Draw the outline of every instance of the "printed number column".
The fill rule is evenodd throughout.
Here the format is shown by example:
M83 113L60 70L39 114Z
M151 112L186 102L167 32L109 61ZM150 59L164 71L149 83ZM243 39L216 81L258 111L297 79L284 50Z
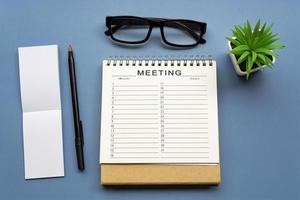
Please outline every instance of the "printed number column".
M165 144L163 143L165 143L164 132L164 84L162 81L160 84L160 125L161 139L160 143L161 153L165 152L164 151Z
M113 158L114 156L114 83L112 83L112 97L111 101L112 99L111 106L111 140L110 153L110 157Z

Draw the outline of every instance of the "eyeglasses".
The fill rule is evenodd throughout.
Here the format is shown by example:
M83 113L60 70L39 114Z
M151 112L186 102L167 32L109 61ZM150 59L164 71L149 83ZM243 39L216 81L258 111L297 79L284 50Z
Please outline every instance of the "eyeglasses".
M146 42L149 38L151 34L153 27L159 27L160 29L162 39L165 44L176 47L192 47L207 42L201 37L205 34L207 25L205 23L191 20L179 19L148 18L137 17L133 16L106 16L106 25L108 29L105 33L106 35L111 37L114 41L127 44L141 44Z

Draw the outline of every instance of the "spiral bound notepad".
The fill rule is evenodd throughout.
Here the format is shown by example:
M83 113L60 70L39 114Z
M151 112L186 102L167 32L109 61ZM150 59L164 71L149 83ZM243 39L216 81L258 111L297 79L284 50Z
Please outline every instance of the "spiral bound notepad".
M197 57L190 59L161 59L157 60L139 59L111 59L103 61L102 98L100 164L151 164L210 165L219 164L218 114L217 107L217 95L216 62L210 58Z

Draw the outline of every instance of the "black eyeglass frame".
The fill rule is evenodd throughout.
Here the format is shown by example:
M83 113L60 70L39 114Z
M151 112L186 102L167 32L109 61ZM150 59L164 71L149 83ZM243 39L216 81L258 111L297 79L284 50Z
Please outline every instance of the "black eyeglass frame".
M176 19L154 18L148 18L133 16L107 16L106 19L106 26L108 29L105 33L106 35L111 37L112 39L113 40L121 43L130 44L141 44L146 42L150 37L153 28L155 27L159 27L160 29L162 39L165 44L176 47L193 47L198 45L199 44L203 44L207 41L203 39L203 35L206 33L207 23L192 20L182 19ZM135 19L147 22L149 26L149 28L148 32L146 36L143 40L137 41L126 41L115 38L113 33L117 31L120 27L118 27L114 30L113 31L112 25L112 21L116 19L123 19ZM189 22L199 26L200 30L200 35L196 34L194 30L185 25L185 29L195 38L195 43L186 45L178 44L170 42L166 39L164 32L164 27L166 23L170 23L171 22Z

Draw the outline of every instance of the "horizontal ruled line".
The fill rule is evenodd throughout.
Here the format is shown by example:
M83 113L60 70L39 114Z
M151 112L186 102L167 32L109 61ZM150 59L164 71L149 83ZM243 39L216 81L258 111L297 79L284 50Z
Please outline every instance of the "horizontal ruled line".
M184 136L186 137L163 137L166 139L208 139L208 137L190 137Z
M164 127L164 129L209 129L206 127Z
M200 152L202 151L196 152L187 152L175 151L177 152L173 151L174 152L167 151L162 152L165 153L185 153L189 154L194 153L201 153L206 154L210 152Z
M159 124L157 123L141 123L135 122L121 123L116 122L112 123L115 125L120 124Z
M124 92L122 91L126 92L130 92L134 91L139 92L146 92L155 91L159 91L157 90L150 90L146 89L148 90L113 90L116 92Z
M205 115L209 114L205 112L203 113L162 113L165 115Z
M197 104L193 103L185 104L183 103L179 104L181 103L176 104L164 103L164 106L171 105L208 105L207 103L203 103Z
M129 94L131 95L128 94L124 95L126 94L122 95L124 94L120 95L115 95L114 93L113 97L122 96L159 96L156 94Z
M164 132L164 134L208 134L208 132Z
M142 106L147 105L160 105L158 104L114 104L112 105L119 106L117 105L122 105L131 106L129 105L135 106L144 105Z
M156 128L147 128L141 127L143 128L112 128L115 129L122 129L120 130L125 129L131 129L135 130L136 129L159 129L155 127Z
M182 157L174 156L175 157L169 156L161 156L164 158L197 158L206 159L210 158L206 156L207 157L199 156L186 156Z
M115 99L112 101L158 101L158 99Z
M165 94L162 96L207 96L207 94Z
M169 100L184 101L182 100L187 101L191 101L189 100L194 101L192 100L202 101L200 100L205 101L209 99L164 99L164 101Z
M114 144L158 144L158 142L114 142Z
M111 85L114 87L158 87L158 85Z
M155 120L153 119L157 120L159 118L115 118L114 116L113 120L130 120L135 119L135 120L139 119L144 120Z
M170 147L164 146L164 149L171 148L172 149L176 148L185 149L185 148L190 149L198 149L196 148L203 149L208 149L208 147L190 147L192 146L186 147L178 146L174 147Z
M167 111L168 110L208 110L208 108L166 108L162 109Z
M115 151L112 153L117 154L154 154L158 153L158 151L154 152L115 152Z
M136 77L136 75L112 75L112 77Z
M161 147L142 147L134 146L136 147L132 146L130 147L115 147L112 149L156 149Z
M128 157L123 156L121 157L111 157L114 159L138 159L153 158L157 158L157 156L151 156L153 157L148 156L140 157L134 157L126 156Z
M185 91L183 92L188 91L192 91L196 92L201 91L208 91L206 89L202 89L196 90L197 89L191 90L166 90L166 89L163 91Z
M114 113L111 115L157 115L160 113Z
M158 137L114 137L114 139L158 139Z
M179 120L186 119L209 119L207 118L171 118L167 117L169 118L165 117L164 118L165 120L170 119L181 119Z
M158 132L113 132L113 134L158 134Z
M207 144L207 142L194 142L196 141L188 142L181 142L183 141L174 142L168 141L170 142L166 142L165 144L174 143L178 143L179 144L183 143L194 144Z
M203 87L208 86L204 84L202 85L179 85L181 84L173 85L168 85L164 84L164 86L169 87Z
M208 76L204 75L182 75L182 77L203 77L204 78Z
M127 109L129 108L124 109L122 108L123 109L118 109L114 108L113 110L159 110L156 108L131 108Z
M206 122L202 122L190 123L178 122L176 123L163 123L166 124L209 124Z

